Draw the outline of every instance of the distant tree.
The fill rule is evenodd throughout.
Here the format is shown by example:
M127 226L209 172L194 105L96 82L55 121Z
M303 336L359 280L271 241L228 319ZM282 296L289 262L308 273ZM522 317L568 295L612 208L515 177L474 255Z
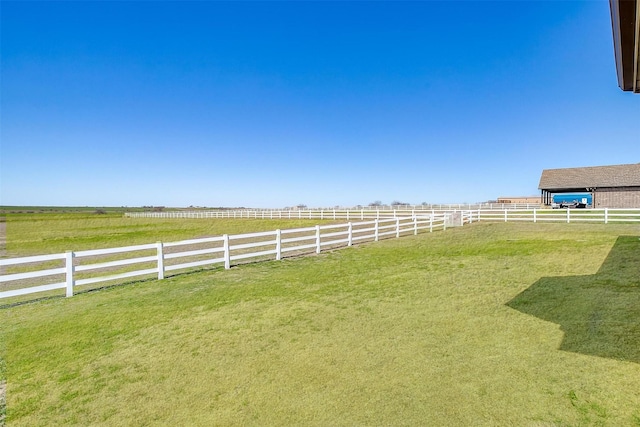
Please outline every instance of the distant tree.
M382 206L382 202L378 200L376 201L375 201L369 204L370 207L377 207Z
M406 203L396 200L395 200L391 202L391 205L394 206L406 205Z
M308 208L307 207L307 205L305 204L298 204L296 207L301 210L304 209Z

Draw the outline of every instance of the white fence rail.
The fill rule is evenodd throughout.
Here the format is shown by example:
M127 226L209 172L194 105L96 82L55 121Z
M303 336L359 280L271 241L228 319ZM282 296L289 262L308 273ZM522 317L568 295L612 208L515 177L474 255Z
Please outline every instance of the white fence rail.
M0 300L34 293L66 289L66 296L72 296L76 287L99 283L152 275L160 279L165 278L165 273L219 264L227 269L240 260L282 259L285 255L296 255L312 252L319 253L324 249L350 246L357 242L376 241L382 238L399 237L424 231L444 230L449 226L481 221L572 222L613 223L640 223L640 209L571 209L563 210L541 209L479 209L450 212L415 212L410 216L400 216L401 211L367 211L374 217L366 221L319 225L304 228L277 230L236 235L228 235L164 243L160 242L133 246L4 259L0 259ZM306 217L296 210L301 218L337 219L345 216L353 219L353 211L322 211L308 211ZM184 215L190 212L163 212L147 214ZM264 211L268 217L279 218L271 213L285 211ZM177 218L184 218L189 216L171 216Z
M521 210L473 210L466 213L472 221L499 221L504 222L515 221L538 222L595 222L599 223L640 222L640 209L606 209L543 209Z
M337 209L289 209L246 209L224 210L195 210L148 212L131 212L125 213L125 217L136 218L189 218L194 219L203 218L232 218L239 219L243 218L262 219L317 219L324 220L329 219L333 220L344 219L348 221L357 220L404 217L411 217L425 215L435 215L453 211L486 210L499 210L534 209L539 208L540 204L502 204L468 205L431 205L430 207L419 205L411 207L383 208Z
M286 254L294 255L312 252L319 253L324 249L350 246L357 242L374 241L384 238L414 235L422 231L446 230L449 217L445 215L424 215L411 217L377 218L368 221L321 225L313 227L269 231L236 235L227 235L165 243L161 242L125 247L69 252L58 254L4 259L0 260L0 299L15 297L40 292L65 289L67 297L73 296L76 287L98 283L152 275L163 280L166 272L197 268L217 264L223 265L226 270L237 261L249 259L271 259L280 260Z

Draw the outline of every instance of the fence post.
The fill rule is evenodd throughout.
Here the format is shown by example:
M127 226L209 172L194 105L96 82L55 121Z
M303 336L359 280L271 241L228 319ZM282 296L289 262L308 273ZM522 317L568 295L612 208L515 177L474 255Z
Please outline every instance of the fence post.
M333 212L333 220L336 220L336 211L334 207Z
M282 230L278 229L276 231L276 260L281 260L281 231Z
M604 211L604 223L607 224L608 222L608 208L605 208Z
M433 232L433 215L430 215L429 220L429 226L430 232Z
M396 238L399 238L400 236L400 219L398 218L396 218Z
M229 269L230 267L230 254L229 235L224 233L223 237L224 257L224 265L225 269Z
M508 222L507 221L508 212L507 209L504 209L504 222Z
M364 218L364 209L361 209L361 220L365 219Z
M163 242L158 242L156 243L157 253L157 260L158 276L158 280L160 280L164 279L164 274L165 270L164 265Z
M533 222L536 223L537 221L537 211L534 207L533 212Z
M352 246L353 238L353 229L352 224L350 221L348 224L348 246Z
M321 250L321 245L320 230L320 226L318 225L316 225L316 253L319 254L320 254Z
M374 228L374 240L377 242L379 239L379 220L375 218L374 223L375 223Z
M75 255L73 251L67 251L65 255L66 279L66 297L70 297L73 296L74 286L75 285L74 274L75 269L73 263Z
M418 230L417 225L418 227L417 215L416 217L414 213L413 219L414 225L414 235L416 235L418 234Z
M570 223L570 208L567 208L567 223Z
M349 221L349 210L347 210L346 213L346 220Z

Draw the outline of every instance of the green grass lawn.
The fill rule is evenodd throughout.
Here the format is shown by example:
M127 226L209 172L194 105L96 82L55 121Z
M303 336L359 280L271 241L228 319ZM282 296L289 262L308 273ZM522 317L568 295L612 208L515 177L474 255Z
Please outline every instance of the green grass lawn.
M159 281L145 281L82 294L0 309L0 375L7 380L7 425L15 426L86 425L122 426L127 425L423 425L640 426L640 227L636 225L481 223L436 233L387 240L309 257L245 265L227 270L186 274Z

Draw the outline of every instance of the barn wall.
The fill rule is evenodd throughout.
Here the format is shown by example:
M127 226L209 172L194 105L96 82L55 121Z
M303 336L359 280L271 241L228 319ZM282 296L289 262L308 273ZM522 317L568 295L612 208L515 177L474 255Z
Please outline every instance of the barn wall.
M594 196L594 208L640 208L640 187L619 187L617 188L600 188L595 191Z

